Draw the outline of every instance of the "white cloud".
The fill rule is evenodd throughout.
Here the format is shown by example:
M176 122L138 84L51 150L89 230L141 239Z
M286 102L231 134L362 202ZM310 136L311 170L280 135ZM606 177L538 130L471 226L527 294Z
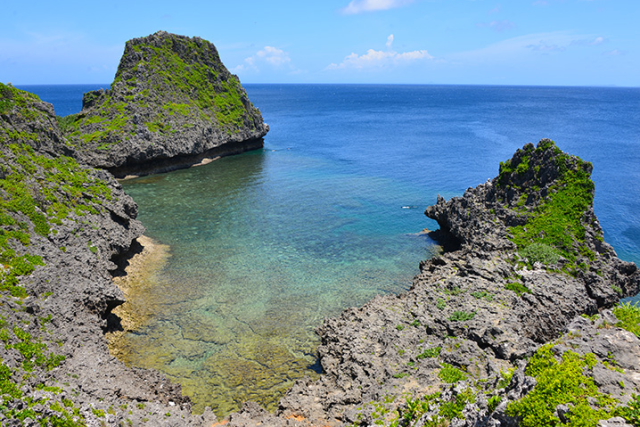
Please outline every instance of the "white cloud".
M391 49L390 48L392 47L395 37L392 33L390 36L389 34L386 44L387 48Z
M266 65L270 68L283 69L288 69L293 70L294 68L291 63L291 59L288 53L281 49L271 46L266 46L255 54L245 59L243 64L239 65L231 70L233 72L253 71L258 72Z
M393 34L387 38L386 46L390 50L384 51L380 51L373 49L369 49L364 55L359 55L355 53L350 53L340 64L332 63L326 69L330 70L347 69L367 69L388 67L393 66L404 65L421 60L430 60L435 58L425 50L420 50L400 53L391 49L395 38Z
M374 11L385 10L401 7L411 3L415 0L352 0L349 5L341 10L343 14L357 14L365 12L370 12Z

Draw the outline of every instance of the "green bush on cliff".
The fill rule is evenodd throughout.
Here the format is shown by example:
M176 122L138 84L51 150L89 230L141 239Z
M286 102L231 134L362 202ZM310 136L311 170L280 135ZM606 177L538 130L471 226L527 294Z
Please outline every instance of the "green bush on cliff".
M633 333L640 338L640 308L638 305L627 302L619 305L613 309L614 314L620 321L615 325Z
M520 255L528 260L529 264L534 265L537 261L545 265L555 264L559 261L561 257L557 250L548 244L537 242L538 243L533 243L527 246L523 249L519 251Z
M53 226L62 223L72 212L81 217L89 213L97 213L104 198L108 199L112 197L110 188L102 181L91 176L90 170L82 167L73 159L64 156L53 158L36 154L32 147L26 144L11 144L6 146L13 156L13 168L4 168L4 175L0 182L0 291L8 291L13 297L27 297L26 291L19 283L19 277L31 274L37 265L44 265L42 258L28 253L21 253L19 248L30 246L32 239L32 233L45 237L49 235Z
M508 405L507 414L520 418L520 425L524 427L555 426L563 425L574 426L597 426L599 420L610 418L617 404L616 400L611 397L600 392L592 377L585 374L590 372L598 363L596 356L591 353L584 356L574 352L568 351L558 358L553 351L554 344L550 343L540 348L530 360L526 370L527 375L535 377L537 381L536 387L523 398ZM565 424L556 416L556 408L561 404L569 405L570 409L566 416L569 422Z

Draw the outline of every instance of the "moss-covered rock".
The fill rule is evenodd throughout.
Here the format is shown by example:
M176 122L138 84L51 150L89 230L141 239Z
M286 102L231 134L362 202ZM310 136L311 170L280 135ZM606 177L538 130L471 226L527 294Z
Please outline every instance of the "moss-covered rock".
M176 425L166 414L181 420L181 425L203 425L204 418L191 416L189 401L181 396L180 389L155 372L129 369L109 353L104 337L111 309L123 302L123 294L114 284L110 272L118 271L116 262L132 247L132 243L144 230L136 219L137 207L108 172L80 164L77 160L63 154L69 150L51 105L41 101L37 96L0 83L0 425L82 426L87 425L139 425L147 418L150 425Z
M222 63L214 45L206 40L176 35L161 31L149 36L128 41L111 89L91 92L84 95L83 110L78 114L62 119L63 128L82 161L93 166L109 169L116 177L130 173L141 174L183 167L199 162L204 158L240 152L261 147L269 127L264 123L260 112L250 101L237 76L231 74Z

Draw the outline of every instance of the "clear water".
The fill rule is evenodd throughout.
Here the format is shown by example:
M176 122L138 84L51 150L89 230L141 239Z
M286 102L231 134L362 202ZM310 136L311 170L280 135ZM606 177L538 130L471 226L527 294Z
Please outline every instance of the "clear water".
M209 404L221 415L252 399L272 407L294 379L317 371L314 330L324 317L335 315L348 306L360 305L375 295L406 290L420 260L426 257L431 243L417 232L437 225L422 214L439 193L448 199L496 175L499 162L510 158L517 148L545 137L555 139L561 148L595 163L596 210L608 238L623 259L640 262L640 171L640 88L493 87L489 86L280 85L246 85L250 96L271 126L264 150L226 158L201 167L125 182L125 188L140 205L140 215L149 236L171 246L172 257L151 295L145 296L155 315L148 325L127 338L130 364L161 369L181 384L200 409Z

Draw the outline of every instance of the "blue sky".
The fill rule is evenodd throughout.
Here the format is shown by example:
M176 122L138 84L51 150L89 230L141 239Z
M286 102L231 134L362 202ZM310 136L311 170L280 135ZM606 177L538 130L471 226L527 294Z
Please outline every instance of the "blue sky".
M318 1L250 0L168 1L164 0L58 1L24 1L2 0L3 23L0 27L0 82L22 84L111 83L126 41L162 30L207 39L216 45L226 66L246 83L382 83L622 86L640 86L640 0L326 0Z

